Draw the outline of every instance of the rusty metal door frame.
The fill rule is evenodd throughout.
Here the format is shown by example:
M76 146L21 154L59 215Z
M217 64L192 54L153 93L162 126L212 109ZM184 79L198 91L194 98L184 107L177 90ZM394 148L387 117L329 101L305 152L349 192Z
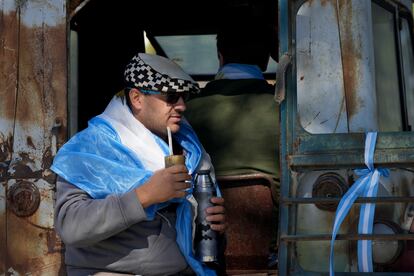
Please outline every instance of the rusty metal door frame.
M0 41L2 41L2 48L0 52L1 67L0 86L0 97L1 101L0 110L0 245L0 275L4 275L7 270L6 260L7 254L7 245L6 196L6 190L8 179L8 171L9 165L12 159L14 130L15 115L17 91L17 81L18 77L16 65L18 60L18 31L17 27L19 19L17 11L15 7L15 2L4 4L2 0L0 8L0 16L2 20L0 23Z
M288 52L292 57L292 63L286 76L286 98L281 105L281 182L279 250L279 275L325 275L321 273L300 270L295 261L294 242L301 240L330 240L330 235L295 235L295 216L297 204L313 204L327 199L321 198L297 198L292 195L292 178L291 171L304 171L320 169L356 168L364 166L364 141L365 135L361 133L331 134L310 134L303 129L297 116L296 72L295 61L296 57L294 41L295 33L295 19L298 9L305 1L296 1L280 0L279 5L279 28L280 56ZM414 132L379 132L374 160L378 167L414 167ZM340 239L371 239L388 240L389 236L381 236L345 235ZM376 198L376 202L401 202L414 201L412 197L404 198ZM400 236L393 236L393 239L414 239L414 234L404 234ZM336 275L355 275L355 273L336 273ZM406 273L394 273L391 275L410 275ZM372 200L365 198L358 202L367 202ZM375 273L375 275L390 275L390 273Z
M0 78L0 93L2 103L0 107L0 241L0 274L15 275L19 274L44 275L58 275L62 268L62 246L54 231L53 220L55 181L56 177L49 169L57 149L66 139L66 103L67 81L66 0L31 0L25 1L3 0L0 3L0 11L2 18L0 29L0 36L2 43L1 59L3 68Z

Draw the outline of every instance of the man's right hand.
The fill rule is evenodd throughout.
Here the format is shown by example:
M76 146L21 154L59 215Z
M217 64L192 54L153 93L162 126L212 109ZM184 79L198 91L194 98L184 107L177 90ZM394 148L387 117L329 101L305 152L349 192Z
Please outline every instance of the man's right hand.
M189 175L186 166L182 165L175 165L168 168L159 170L155 172L151 178L145 183L139 187L134 190L136 194L143 207L145 208L153 204L165 202L171 199L176 198L181 198L186 196L185 189L189 188L192 184L184 182L187 180L191 180L191 175Z

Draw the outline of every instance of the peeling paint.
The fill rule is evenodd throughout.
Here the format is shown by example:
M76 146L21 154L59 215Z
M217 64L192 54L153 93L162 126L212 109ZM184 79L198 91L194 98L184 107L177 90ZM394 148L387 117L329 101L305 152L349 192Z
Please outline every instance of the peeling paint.
M53 191L49 190L50 185L42 181L29 180L31 181L10 181L10 185L14 186L23 183L30 183L38 188L41 198L40 204L34 215L27 217L17 217L9 208L7 211L7 231L8 235L7 244L8 267L13 267L14 271L22 275L58 275L58 271L62 270L62 246L59 239L54 237L53 222L53 209L51 196Z
M51 147L48 147L44 152L42 158L42 168L45 169L49 169L51 167L53 160L52 152L51 151Z
M348 118L352 117L354 114L358 113L359 105L359 101L357 95L359 84L358 71L359 64L358 60L360 60L362 56L359 48L357 47L353 37L353 28L352 24L353 20L353 14L352 1L344 0L339 0L339 8L342 19L346 18L346 20L341 20L341 39L343 71L345 91L346 103Z
M42 174L42 170L36 170L35 162L35 158L30 156L28 153L20 153L19 155L20 157L13 160L10 166L9 170L10 178L18 178L22 179L27 178L41 178Z
M15 112L15 107L17 91L17 59L18 39L18 23L16 13L13 9L4 12L5 7L7 9L11 5L9 0L7 1L1 1L2 5L0 7L3 11L0 10L0 24L1 28L0 35L0 97L2 106L0 112L0 132L2 131L7 133L12 131Z
M41 122L43 127L48 126L50 132L50 125L53 125L56 116L66 109L64 101L60 101L65 94L67 68L64 65L66 61L66 38L62 34L62 29L66 28L64 24L56 27L42 28L31 28L21 27L21 44L28 48L32 51L20 51L21 58L20 65L20 70L19 101L17 107L18 119L21 125L33 126L34 121L37 125ZM54 54L46 54L46 51L52 51Z
M344 81L346 101L346 109L348 118L349 132L361 132L378 130L378 110L375 84L375 65L373 47L373 33L371 5L370 1L348 0L339 0L338 14L341 37L341 46Z
M13 137L11 134L7 135L7 136L0 132L0 163L3 162L11 160L11 156L13 148Z
M64 22L66 10L65 9L65 5L62 4L62 1L56 1L52 0L50 1L24 1L20 6L22 13L22 23L28 27L40 27L45 25L53 27L61 24Z
M60 125L66 124L66 100L67 76L66 5L68 1L56 0L1 0L0 5L0 24L2 29L0 33L0 96L2 105L0 109L0 176L6 180L0 183L4 191L0 196L0 204L5 202L5 191L15 187L15 193L9 204L9 208L2 209L4 215L0 218L4 223L0 233L7 234L7 239L1 238L2 251L0 257L0 274L15 275L64 275L62 245L53 230L55 180L57 176L49 170L53 157L52 147L57 148L65 139L64 127L52 131L56 118L61 118ZM37 208L30 189L25 190L20 187L22 183L28 183L38 191L40 202ZM26 217L19 217L15 214L32 210L36 209L33 214L28 213Z
M63 243L62 241L56 233L55 231L47 231L47 241L48 253L61 253L63 250Z
M35 149L36 149L35 145L34 145L31 137L29 135L27 138L27 145L32 148Z
M342 99L345 94L343 76L343 69L341 59L341 47L337 16L336 1L324 1L322 6L321 1L314 1L311 7L307 2L299 9L296 18L296 42L297 90L298 113L301 124L305 130L311 133L330 133L337 132L344 133L348 132L347 118Z
M9 13L14 12L16 9L16 0L3 0L1 3L3 4L0 6L0 10L2 10L6 16Z

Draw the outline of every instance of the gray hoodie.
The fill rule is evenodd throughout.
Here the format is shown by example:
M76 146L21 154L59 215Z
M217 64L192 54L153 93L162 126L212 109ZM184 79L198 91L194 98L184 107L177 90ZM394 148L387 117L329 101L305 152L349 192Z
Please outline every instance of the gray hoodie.
M55 214L55 224L56 230L65 244L65 262L67 266L68 276L90 275L100 271L106 271L144 275L170 275L188 269L187 264L176 243L175 216L175 208L166 208L158 212L154 220L148 221L145 212L134 191L119 195L111 195L103 199L92 199L87 193L59 177L57 183Z

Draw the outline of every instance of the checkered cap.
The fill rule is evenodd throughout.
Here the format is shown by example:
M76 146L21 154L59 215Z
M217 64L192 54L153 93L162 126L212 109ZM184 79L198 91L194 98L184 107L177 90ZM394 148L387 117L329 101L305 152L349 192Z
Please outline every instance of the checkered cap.
M160 56L141 53L134 56L124 71L124 76L127 87L134 87L139 89L155 91L166 93L176 93L185 92L198 93L200 90L198 84L174 62L166 58Z

